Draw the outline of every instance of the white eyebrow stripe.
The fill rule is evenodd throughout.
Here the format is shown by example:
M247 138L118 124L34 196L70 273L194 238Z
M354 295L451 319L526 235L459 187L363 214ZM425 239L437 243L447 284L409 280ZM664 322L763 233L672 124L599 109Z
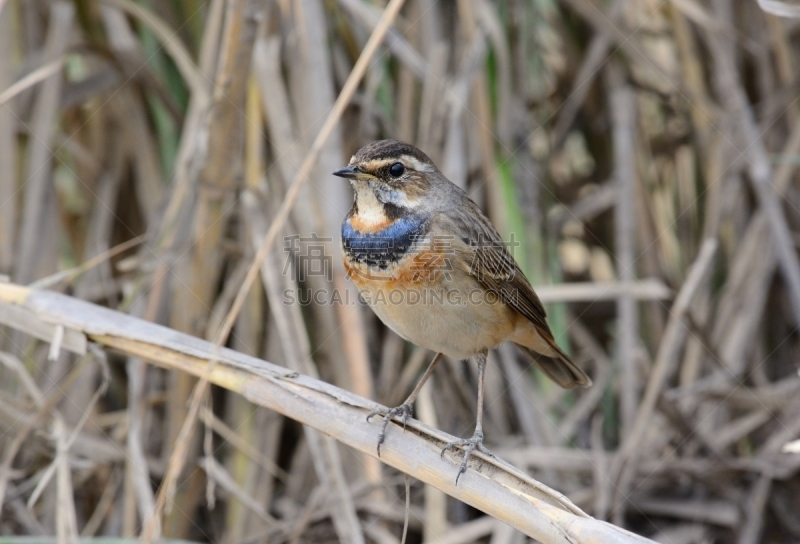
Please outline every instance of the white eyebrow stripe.
M408 155L404 155L400 158L413 169L417 171L429 172L433 171L432 166L423 162L412 156Z

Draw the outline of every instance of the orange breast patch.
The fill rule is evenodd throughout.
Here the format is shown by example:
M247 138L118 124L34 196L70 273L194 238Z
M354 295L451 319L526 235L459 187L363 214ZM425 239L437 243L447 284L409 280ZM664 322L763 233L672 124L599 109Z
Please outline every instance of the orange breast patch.
M391 225L392 222L384 215L383 221L366 223L362 219L359 215L354 215L349 218L350 225L357 231L368 234L376 233L382 231Z
M400 261L385 268L359 263L345 256L343 260L346 273L357 285L365 283L378 284L387 289L425 286L425 284L438 284L441 280L450 281L453 265L448 256L435 252L426 251L408 255Z

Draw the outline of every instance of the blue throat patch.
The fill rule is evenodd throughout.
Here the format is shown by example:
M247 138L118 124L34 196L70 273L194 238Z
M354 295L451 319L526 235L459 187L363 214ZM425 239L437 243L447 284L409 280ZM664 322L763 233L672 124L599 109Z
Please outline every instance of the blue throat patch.
M365 233L357 230L350 225L349 216L343 222L341 232L344 251L347 257L357 262L372 266L377 266L384 270L389 264L397 261L410 250L415 241L426 233L428 226L426 218L410 216L399 217L392 224L380 231L371 233Z

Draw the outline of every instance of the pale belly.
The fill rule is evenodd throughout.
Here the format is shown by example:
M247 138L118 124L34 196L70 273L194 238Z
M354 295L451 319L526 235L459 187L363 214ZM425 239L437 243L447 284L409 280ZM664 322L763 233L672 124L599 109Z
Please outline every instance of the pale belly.
M472 277L454 272L455 276L449 281L415 283L383 280L370 280L356 276L352 278L361 293L364 300L386 325L403 338L413 343L436 352L440 352L454 359L466 359L476 354L496 347L513 334L516 320L515 312L496 298L486 296Z

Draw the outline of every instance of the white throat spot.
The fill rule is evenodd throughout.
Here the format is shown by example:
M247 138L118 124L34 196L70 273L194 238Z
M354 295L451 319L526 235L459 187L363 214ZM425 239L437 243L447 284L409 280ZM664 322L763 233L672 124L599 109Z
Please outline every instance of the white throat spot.
M355 192L355 198L357 203L358 215L359 220L367 226L378 225L385 223L387 219L383 205L378 199L370 186L364 183L359 183L354 186Z

